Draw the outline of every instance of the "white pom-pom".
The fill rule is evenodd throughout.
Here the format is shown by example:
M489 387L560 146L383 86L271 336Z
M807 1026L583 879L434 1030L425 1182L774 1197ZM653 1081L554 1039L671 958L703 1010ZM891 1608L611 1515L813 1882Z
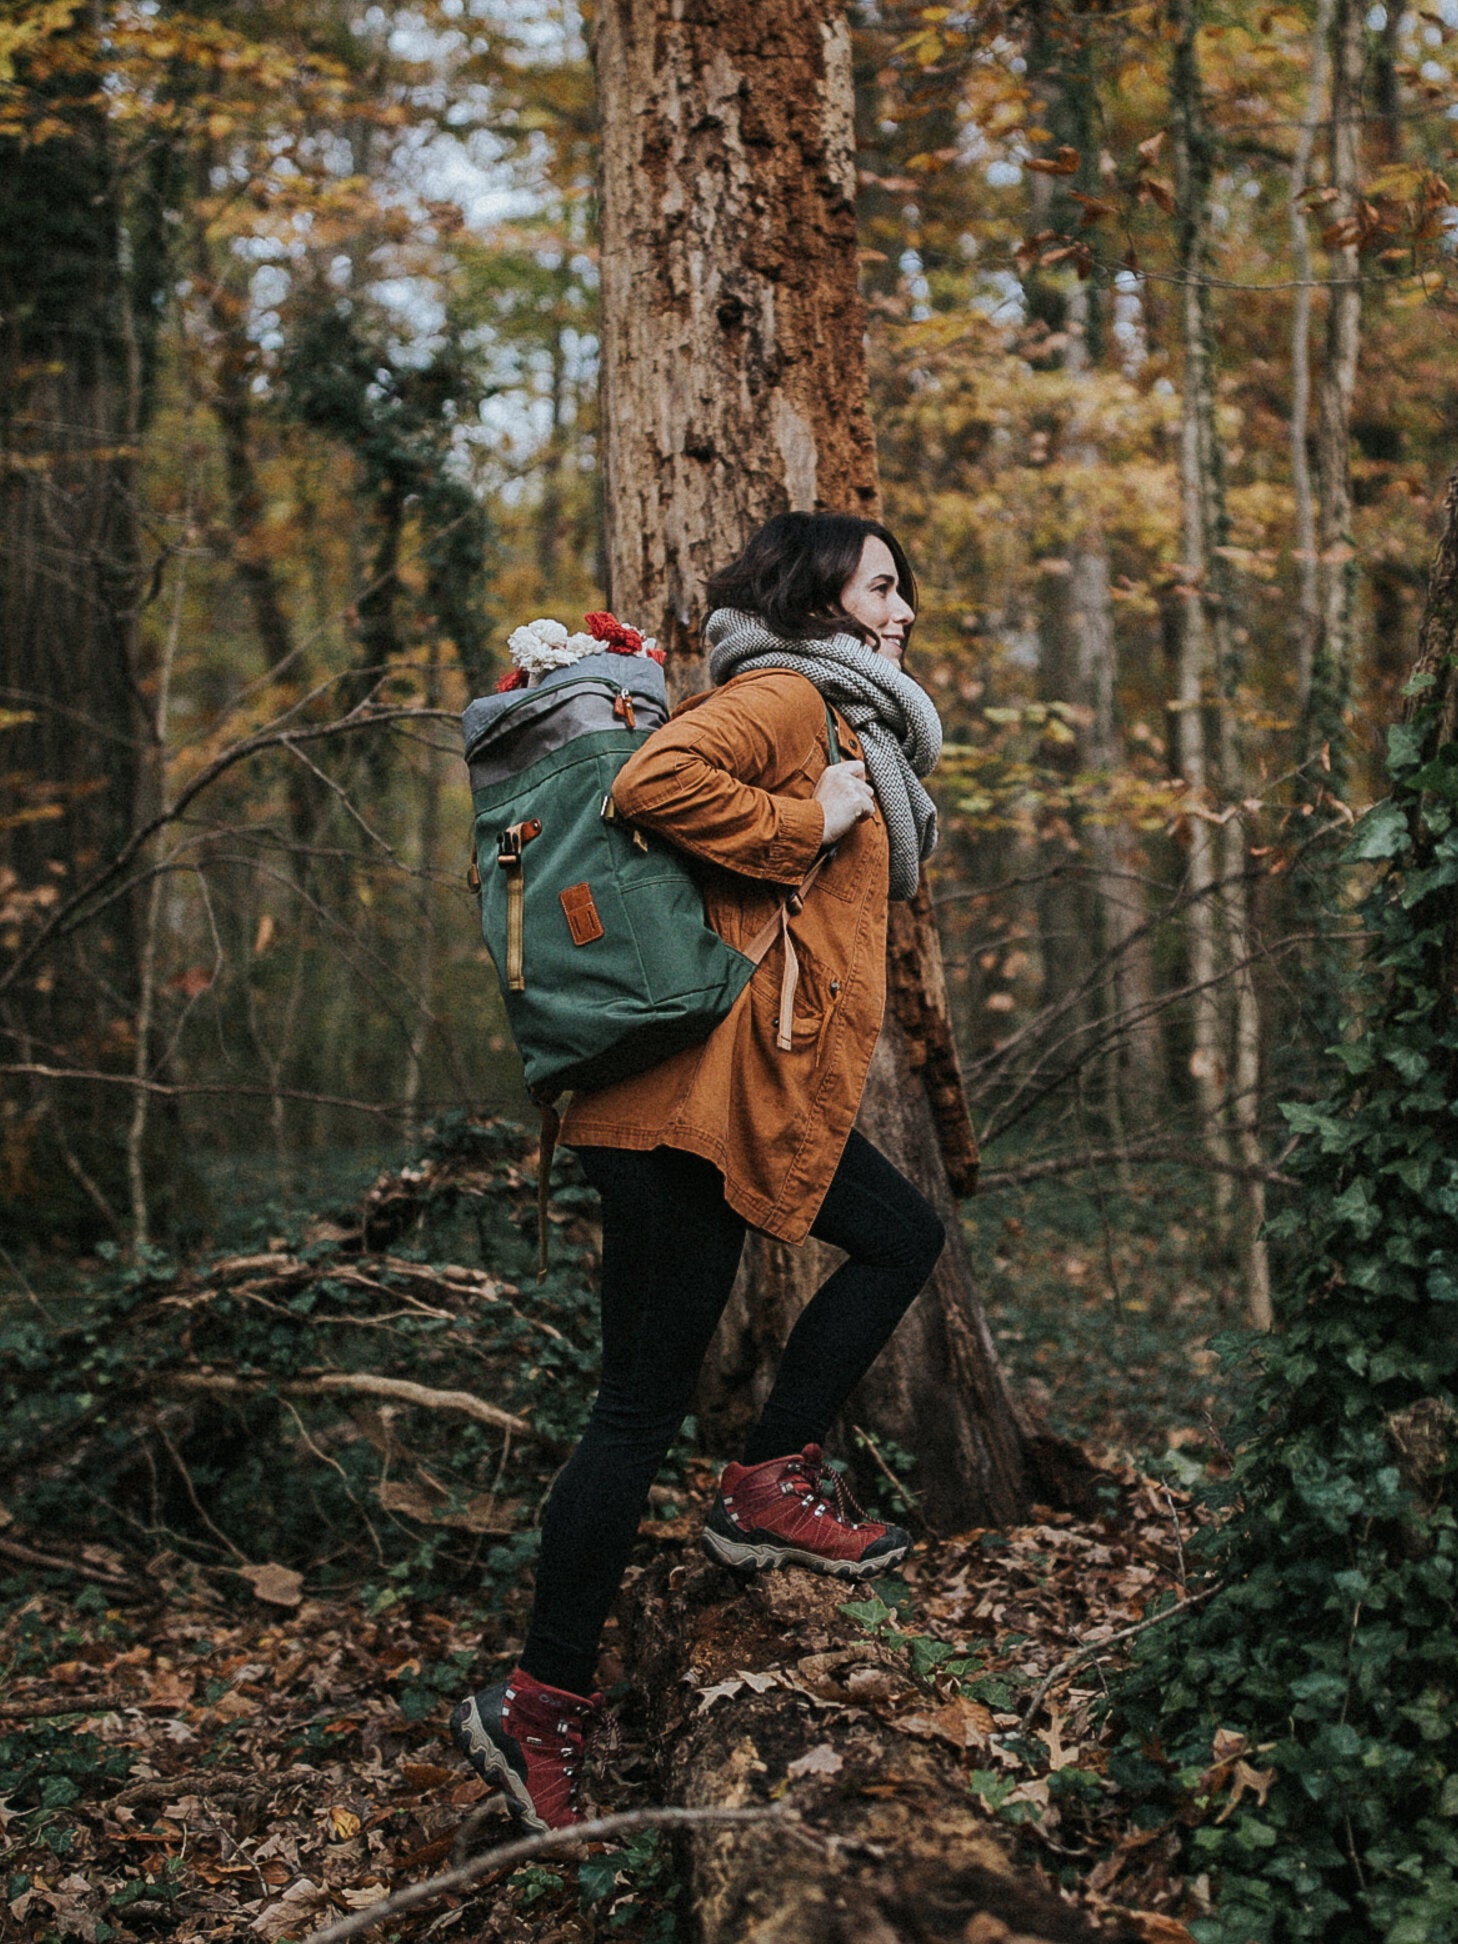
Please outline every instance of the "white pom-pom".
M576 660L590 654L601 652L604 645L588 633L576 632L566 638L563 645L569 659Z
M656 637L644 637L638 652L641 656L648 656L657 646Z
M530 632L544 644L553 647L560 647L568 641L568 631L563 624L551 618L541 618L529 623Z

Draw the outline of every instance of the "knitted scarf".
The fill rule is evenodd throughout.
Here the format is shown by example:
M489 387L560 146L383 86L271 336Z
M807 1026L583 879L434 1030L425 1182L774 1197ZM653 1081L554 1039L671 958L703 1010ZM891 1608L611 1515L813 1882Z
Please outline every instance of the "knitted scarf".
M716 686L750 669L789 669L804 675L842 714L862 741L867 775L886 823L890 849L889 886L891 898L910 899L917 887L920 863L931 854L937 840L937 812L919 779L929 774L940 756L943 731L935 707L926 692L893 661L874 652L854 635L839 632L827 639L788 640L774 634L753 614L723 607L710 615L705 632L710 645L709 672Z

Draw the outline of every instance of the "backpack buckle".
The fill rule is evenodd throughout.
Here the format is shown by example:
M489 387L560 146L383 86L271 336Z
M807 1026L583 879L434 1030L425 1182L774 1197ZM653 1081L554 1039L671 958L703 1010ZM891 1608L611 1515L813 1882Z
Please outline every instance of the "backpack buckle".
M538 819L532 818L507 827L497 833L497 865L502 868L509 868L520 863L523 846L540 834L541 824Z

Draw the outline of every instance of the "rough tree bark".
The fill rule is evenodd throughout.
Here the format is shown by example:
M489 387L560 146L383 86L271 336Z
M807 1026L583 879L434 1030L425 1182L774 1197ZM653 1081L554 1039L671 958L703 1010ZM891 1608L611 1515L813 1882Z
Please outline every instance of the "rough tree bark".
M603 401L609 595L615 609L660 637L680 694L704 682L699 636L704 581L765 517L788 508L877 511L878 499L856 268L850 37L841 8L827 0L702 0L690 10L663 0L609 0L599 11L595 48L602 128ZM916 1176L947 1217L951 1240L932 1286L846 1415L924 1453L925 1507L937 1524L1001 1523L1019 1517L1037 1489L1037 1442L1009 1396L983 1323L956 1221L953 1187L969 1186L973 1153L928 903L924 899L895 917L892 956L893 1007L861 1118L867 1134ZM814 1249L793 1252L755 1240L719 1343L703 1401L718 1433L750 1417L765 1388L771 1359L818 1276Z

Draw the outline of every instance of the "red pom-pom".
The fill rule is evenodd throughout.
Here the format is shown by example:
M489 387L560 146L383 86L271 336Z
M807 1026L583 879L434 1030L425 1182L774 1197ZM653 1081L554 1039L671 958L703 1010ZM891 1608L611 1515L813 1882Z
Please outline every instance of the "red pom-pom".
M494 689L496 693L505 693L527 686L527 672L520 668L514 668L498 679Z
M597 612L584 615L584 625L593 638L606 644L610 652L636 654L641 650L643 638L640 632L621 622L610 613Z
M645 650L647 656L661 666L665 664L666 657L664 651L656 647L652 647Z

